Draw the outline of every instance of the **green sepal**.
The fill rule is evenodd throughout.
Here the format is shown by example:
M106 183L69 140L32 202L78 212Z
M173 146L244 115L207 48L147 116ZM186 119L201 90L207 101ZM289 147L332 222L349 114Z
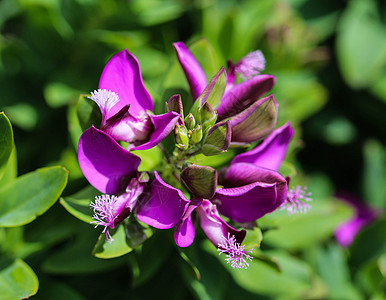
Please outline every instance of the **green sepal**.
M189 139L187 129L184 125L176 125L175 130L175 135L176 147L180 148L178 149L186 150L189 146Z
M210 128L205 138L204 139L202 149L202 153L207 156L216 155L220 154L226 151L229 146L231 139L231 133L230 120L225 122L221 122Z
M192 164L192 165L188 166L182 170L181 174L181 178L184 184L185 184L189 191L193 193L196 197L208 199L212 198L215 192L217 185L217 171L213 168L206 166L202 166Z

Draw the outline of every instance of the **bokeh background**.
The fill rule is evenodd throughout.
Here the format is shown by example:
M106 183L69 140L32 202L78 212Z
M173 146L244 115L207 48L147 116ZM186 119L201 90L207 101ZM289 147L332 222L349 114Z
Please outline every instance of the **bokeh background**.
M6 299L17 299L36 294L32 299L243 299L386 299L386 220L384 214L386 201L386 3L379 0L269 0L200 0L120 0L0 0L0 107L12 124L17 155L17 175L21 176L42 167L60 165L69 170L68 183L62 194L63 199L87 186L76 160L77 141L81 132L77 116L77 103L80 94L86 94L97 88L100 75L107 60L115 53L126 48L138 58L146 85L161 113L165 101L177 91L188 100L187 84L177 63L172 43L178 41L191 45L209 77L230 59L237 61L252 50L261 49L267 61L265 72L278 77L273 92L279 106L279 126L289 119L296 133L286 160L288 169L293 165L298 169L293 181L305 185L313 194L312 210L307 214L288 216L280 212L260 221L264 228L277 227L264 233L261 249L266 257L255 261L248 270L232 271L203 239L182 253L173 243L170 232L157 233L139 249L119 258L107 259L95 258L91 253L99 234L97 230L74 217L58 202L36 219L22 226L0 226L0 295L4 293ZM358 199L364 209L376 210L376 217L364 226L351 245L343 247L337 243L333 233L337 226L358 214L358 209L340 199L343 194L349 199ZM8 185L5 176L0 185Z

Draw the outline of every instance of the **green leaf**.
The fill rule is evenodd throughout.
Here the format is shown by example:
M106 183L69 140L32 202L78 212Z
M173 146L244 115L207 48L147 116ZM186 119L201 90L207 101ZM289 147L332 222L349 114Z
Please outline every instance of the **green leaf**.
M113 269L124 264L125 259L121 258L114 258L107 260L102 260L91 255L91 252L95 243L95 241L100 234L101 229L78 221L77 231L70 241L53 252L48 257L43 263L42 269L46 272L54 274L90 274Z
M65 197L60 199L60 202L68 212L80 220L84 222L88 223L92 222L93 211L90 207L90 203L94 200L96 196L100 195L101 193L90 185L78 192L73 195Z
M61 82L51 82L45 87L44 92L44 96L46 101L49 106L55 108L67 105L76 100L78 96L79 98L80 91L74 89L69 86L68 85Z
M318 273L329 288L329 297L332 299L350 299L357 300L362 299L357 291L351 282L350 275L344 251L341 247L336 244L330 244L326 249L319 247L314 247L309 252L313 257L315 261L316 269Z
M38 290L39 282L37 277L33 271L24 261L20 259L16 259L14 262L0 270L0 291L1 299L8 300L14 300L27 298L33 295L35 295Z
M49 167L36 170L20 177L17 180L13 181L0 190L0 226L8 227L24 225L32 221L38 216L42 214L52 206L59 197L66 185L68 173L63 167L58 166L54 167Z
M384 216L380 218L362 229L355 238L353 243L351 247L351 265L358 266L372 260L376 259L383 254L386 253L386 241L385 237L386 227L386 217Z
M222 67L213 77L205 89L196 101L201 107L204 103L208 103L211 107L216 108L217 108L224 93L227 81L225 73L225 69Z
M253 227L253 229L247 229L247 233L245 238L243 242L243 245L245 245L245 249L257 248L260 247L260 244L263 238L262 232L260 228L258 227Z
M29 103L21 102L10 106L4 107L4 110L12 121L12 124L19 127L24 130L29 131L33 130L37 126L39 116L36 108Z
M0 112L0 146L1 144L0 151L0 180L3 175L4 174L7 167L7 163L9 159L13 149L14 145L14 141L12 127L10 122L6 115L2 112Z
M165 241L166 237L164 231L156 231L155 234L140 247L128 255L128 263L132 270L133 276L133 287L137 287L151 278L159 269L165 262L169 256L170 252L170 243ZM156 248L156 255L154 255L154 251Z
M96 126L97 128L101 123L101 113L99 108L95 102L88 98L87 99L87 95L80 95L77 106L77 113L79 121L79 123L83 131L90 127L92 125Z
M312 207L306 214L298 213L290 215L285 210L281 211L276 211L259 219L259 224L263 229L266 225L277 227L264 233L264 242L272 246L285 248L289 250L302 249L310 246L331 237L337 225L346 220L350 217L352 212L350 207L334 199L330 201L321 201L317 198L310 203Z
M340 69L347 83L354 88L362 88L367 87L373 83L382 73L386 65L386 42L385 38L386 32L380 17L377 2L373 0L357 0L355 1L350 1L348 6L341 18L338 26L336 42L336 52Z
M118 257L128 253L134 250L127 244L125 230L123 225L119 225L116 229L109 229L109 232L114 240L110 243L106 241L106 234L104 233L101 234L93 250L92 254L97 257L105 259Z
M130 252L137 247L142 244L151 237L153 233L151 228L145 224L143 226L133 218L129 218L113 230L109 229L109 232L114 240L110 243L106 241L106 234L102 233L99 238L97 243L94 248L93 255L99 258L103 258L105 259L117 257L124 255Z
M236 282L241 287L253 293L266 295L285 296L283 299L303 299L304 294L310 291L312 286L315 275L309 265L303 261L290 255L283 251L266 251L265 254L274 258L280 266L281 272L259 259L254 259L248 262L250 266L246 269L232 269L231 265L226 263L225 256L219 255L213 246L207 243L205 249L219 260Z
M202 38L197 40L189 46L189 49L198 61L202 67L207 77L210 78L218 71L220 64L218 60L218 57L213 47L206 38Z
M367 140L364 146L364 160L363 183L363 189L365 198L367 203L373 206L381 208L386 208L386 187L385 183L386 179L386 151L378 141L374 140Z
M146 150L136 150L131 152L141 158L141 162L138 168L138 171L150 171L156 168L161 162L163 157L162 152L159 147L153 147L153 148Z

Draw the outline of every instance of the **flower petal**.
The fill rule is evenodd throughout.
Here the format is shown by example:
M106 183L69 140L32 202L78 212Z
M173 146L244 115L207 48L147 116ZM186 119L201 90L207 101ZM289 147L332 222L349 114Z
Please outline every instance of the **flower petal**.
M196 210L200 218L200 225L202 229L210 241L217 247L219 243L223 242L223 240L228 238L228 233L230 233L230 236L235 236L237 242L241 244L244 239L246 234L245 230L240 231L233 228L226 223L219 215L216 206L208 200L203 200L202 204Z
M113 56L106 65L102 73L99 84L99 88L109 90L118 94L120 101L107 113L106 120L113 116L125 106L130 105L129 111L133 116L137 116L142 111L153 110L153 103L151 98L144 85L138 61L135 56L130 53L126 48Z
M202 68L196 59L190 51L186 47L183 42L178 42L173 44L175 48L177 55L178 59L187 79L188 83L190 87L194 102L198 98L204 90L207 85L207 80L204 72Z
M172 111L165 114L159 115L149 115L154 128L153 132L151 133L148 141L138 146L134 147L129 150L144 150L149 149L159 144L174 128L176 124L180 118L180 114Z
M219 121L230 117L239 113L248 107L258 99L272 88L275 82L275 77L271 75L258 75L248 80L236 85L232 89L227 89L221 101L221 103L217 110L218 116Z
M195 231L191 215L196 208L201 204L202 200L197 198L198 199L193 199L181 221L179 222L175 228L174 234L174 238L176 243L179 247L186 247L190 246L193 242L195 235Z
M224 187L217 190L212 200L217 206L221 214L236 222L244 223L254 221L266 214L273 211L282 205L286 199L287 189L287 182L280 174L272 170L258 167L252 164L244 163L237 163L231 165L227 170L222 181Z
M121 147L116 141L103 131L99 130L92 126L83 133L79 140L78 157L80 167L84 175L90 183L90 184L103 193L110 194L115 194L125 189L131 178L136 176L138 167L140 163L140 158Z
M273 95L270 96L257 101L240 113L230 118L232 130L232 136L231 143L251 143L265 137L273 130L276 125L277 119L277 105Z
M235 156L231 163L250 163L262 167L274 170L277 170L280 166L284 158L290 141L293 135L293 130L288 121L286 124L278 128L271 132L268 137L264 139L262 143L253 149L244 153Z
M181 191L171 186L163 181L156 171L154 173L155 177L149 188L149 195L140 202L136 202L139 206L137 212L137 218L142 222L159 229L167 229L176 225L183 217L190 202L185 197Z

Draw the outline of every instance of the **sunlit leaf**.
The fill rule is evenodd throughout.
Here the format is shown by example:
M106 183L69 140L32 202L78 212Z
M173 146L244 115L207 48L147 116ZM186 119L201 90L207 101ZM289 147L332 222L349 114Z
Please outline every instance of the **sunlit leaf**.
M1 298L5 300L18 299L24 299L36 294L39 286L39 282L37 277L33 271L22 259L17 259L6 267L1 268L0 273L0 292Z
M32 221L38 216L42 214L54 204L61 194L67 182L68 172L62 167L52 167L42 168L24 175L13 181L0 190L0 200L0 226L8 227L9 226L18 226L26 224Z

